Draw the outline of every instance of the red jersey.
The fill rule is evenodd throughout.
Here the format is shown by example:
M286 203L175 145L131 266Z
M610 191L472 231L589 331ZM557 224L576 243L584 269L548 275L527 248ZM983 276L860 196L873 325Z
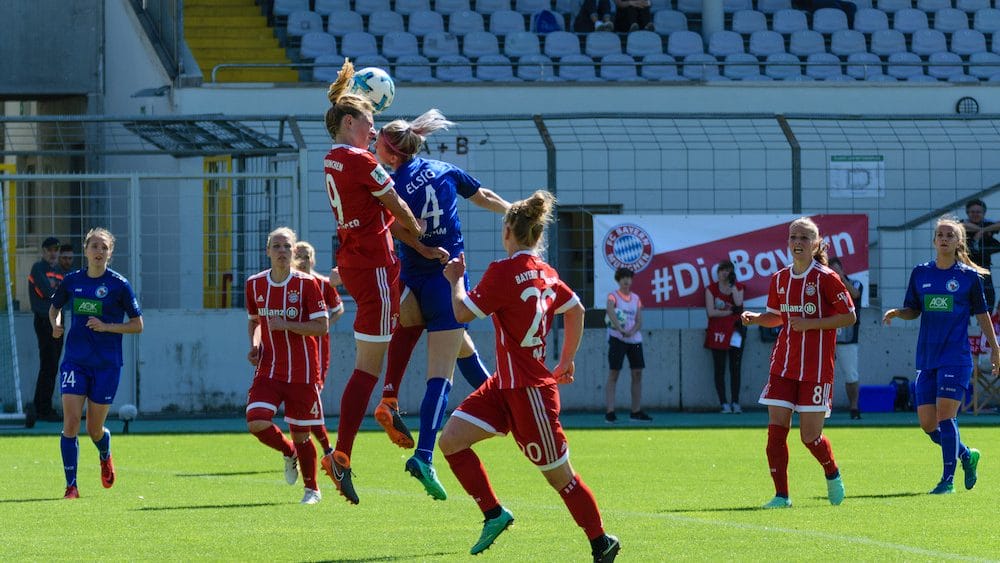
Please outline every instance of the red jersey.
M375 268L395 263L397 259L389 227L394 220L393 216L377 198L393 188L394 183L390 176L369 151L345 145L334 145L324 159L324 166L327 192L337 225L339 246L336 252L337 265L352 268Z
M789 317L823 318L854 311L854 304L839 276L826 266L814 261L802 275L793 274L790 265L772 275L767 303L767 311L781 316L783 325L771 355L770 374L799 381L823 383L832 383L834 375L834 360L836 341L836 329L812 330L797 332L790 329L788 323Z
M314 273L313 275L319 285L321 293L327 309L328 315L332 315L344 309L344 307L339 293L326 277ZM319 349L320 377L320 383L324 382L327 375L330 362L330 330L320 338Z
M316 383L319 379L318 339L313 336L306 336L287 331L270 331L268 321L269 317L282 317L290 321L307 322L327 315L326 305L315 280L311 275L293 270L285 281L276 284L270 280L270 269L247 278L245 293L247 312L251 320L259 320L261 337L261 353L254 377L262 377L288 383Z
M557 272L533 253L521 251L508 258L492 262L475 288L470 291L464 303L479 319L493 315L496 337L498 387L502 389L545 386L556 383L554 376L546 366L546 339L555 314L564 312L579 303L578 297L559 277Z

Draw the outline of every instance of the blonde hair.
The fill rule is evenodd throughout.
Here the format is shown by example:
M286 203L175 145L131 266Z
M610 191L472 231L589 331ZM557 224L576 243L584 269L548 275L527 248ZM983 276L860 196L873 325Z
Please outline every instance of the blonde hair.
M936 221L932 238L932 242L939 227L944 226L949 226L955 230L958 236L959 242L955 251L955 259L973 269L980 274L989 274L990 270L984 268L973 262L969 256L966 233L961 221L955 217L950 215L946 215L941 217Z
M548 191L539 189L527 198L512 203L505 215L504 221L517 241L523 246L534 248L541 248L544 244L544 230L546 225L552 222L552 215L556 200L555 196Z
M439 110L431 109L410 122L401 119L395 120L382 127L379 133L387 147L394 153L408 160L418 153L427 136L438 130L446 129L454 124L443 116Z
M270 232L267 238L266 248L269 248L272 241L275 236L282 235L289 239L294 249L297 239L297 235L291 228L282 226L284 227L279 227Z
M293 248L293 264L295 269L307 273L311 273L315 262L315 249L309 242L303 241L298 241Z
M789 223L789 233L795 227L802 227L811 233L814 239L818 239L819 243L816 251L813 255L813 259L824 265L828 265L829 261L827 252L828 246L826 242L821 238L818 226L810 217L801 217Z
M109 251L113 254L116 240L113 234L108 230L102 227L96 227L89 230L86 235L84 241L84 250L85 252L92 238L99 237L106 239L108 243ZM107 266L112 262L110 257L105 262Z
M346 57L335 81L328 86L327 96L332 105L325 114L325 125L331 137L335 139L344 116L349 115L356 118L360 117L363 113L374 113L374 108L372 104L367 98L354 94L348 93L355 73L354 65Z

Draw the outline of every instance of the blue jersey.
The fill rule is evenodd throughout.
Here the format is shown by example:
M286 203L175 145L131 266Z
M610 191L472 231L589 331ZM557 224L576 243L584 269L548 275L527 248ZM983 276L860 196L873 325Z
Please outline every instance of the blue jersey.
M58 309L70 302L72 314L72 322L65 340L65 353L62 361L90 367L119 367L123 366L122 347L122 334L107 332L95 332L86 326L89 317L96 317L106 323L122 323L126 314L132 319L141 316L139 305L131 285L124 277L109 268L100 278L90 278L85 268L66 275L64 279L50 300L51 305Z
M963 367L972 365L968 330L969 316L987 312L982 280L979 274L969 266L958 262L948 269L938 269L933 261L916 266L912 271L903 307L921 311L921 319L916 354L916 369L920 370L944 367Z
M455 257L465 249L457 205L457 195L467 198L471 197L479 190L481 183L461 169L449 163L421 158L413 158L392 174L398 193L418 218L424 219L427 223L426 231L419 241L430 247L441 247L447 250L451 257ZM407 245L401 243L399 250L403 274L417 274L442 272L444 266L435 260L428 260Z

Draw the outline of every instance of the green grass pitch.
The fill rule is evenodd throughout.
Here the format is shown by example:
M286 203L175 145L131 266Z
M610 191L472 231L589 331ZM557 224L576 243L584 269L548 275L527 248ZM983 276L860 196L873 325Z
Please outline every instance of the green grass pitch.
M101 489L96 450L87 439L81 440L80 500L62 501L63 479L57 436L0 438L0 553L4 560L450 561L470 559L468 552L481 530L481 513L456 482L440 452L435 462L450 499L435 503L402 468L407 455L378 433L361 433L354 449L354 479L362 504L349 506L320 471L323 502L301 507L302 486L284 484L281 457L246 434L116 435L112 441L119 479L111 490ZM940 477L940 451L916 428L831 428L827 430L844 477L848 497L839 508L828 505L822 471L792 430L790 437L790 485L794 508L773 512L758 508L774 494L764 455L765 429L661 429L569 430L572 463L597 496L607 530L622 539L621 561L709 560L942 561L1000 559L1000 432L993 426L963 428L963 440L983 451L979 483L972 492L964 490L960 468L955 495L940 497L926 495ZM515 515L515 524L479 559L485 561L583 561L589 558L589 546L556 493L520 453L511 438L495 438L476 447L501 500Z

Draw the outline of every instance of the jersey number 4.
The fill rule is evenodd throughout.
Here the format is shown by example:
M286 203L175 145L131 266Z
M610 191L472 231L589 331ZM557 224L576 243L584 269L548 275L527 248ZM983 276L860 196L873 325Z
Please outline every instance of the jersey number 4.
M441 218L443 212L440 207L435 190L429 184L426 188L426 195L424 205L421 211L421 218L427 221L427 231L436 229L440 226Z
M551 288L545 288L544 291L536 287L528 287L523 290L520 296L522 300L526 302L531 298L535 298L535 313L532 322L527 331L520 344L522 347L531 348L536 348L533 353L537 360L545 353L542 347L544 337L547 332L545 324L545 319L548 306L555 295L555 291Z

